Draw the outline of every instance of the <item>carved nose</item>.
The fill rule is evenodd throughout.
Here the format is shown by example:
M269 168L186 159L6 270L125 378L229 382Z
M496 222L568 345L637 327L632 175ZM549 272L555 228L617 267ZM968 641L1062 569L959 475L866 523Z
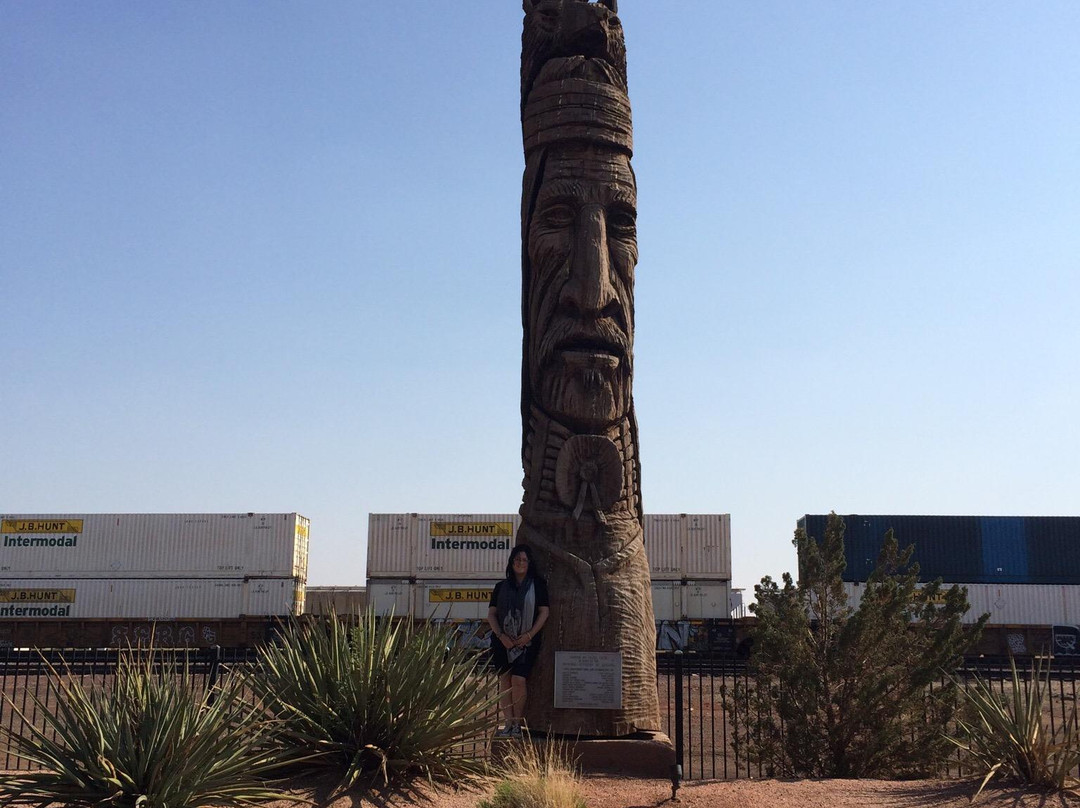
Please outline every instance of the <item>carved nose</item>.
M605 213L599 206L588 206L580 211L574 246L570 264L570 275L562 290L561 303L582 315L599 316L616 301L616 293L611 281L610 257L607 242Z

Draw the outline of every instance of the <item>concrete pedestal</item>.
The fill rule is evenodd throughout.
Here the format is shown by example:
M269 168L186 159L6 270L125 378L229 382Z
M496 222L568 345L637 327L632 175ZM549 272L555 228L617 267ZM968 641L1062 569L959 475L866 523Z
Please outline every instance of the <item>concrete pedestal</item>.
M584 774L609 774L650 779L671 779L675 760L674 746L666 735L656 732L641 732L615 738L594 738L582 739L559 735L545 735L540 732L527 735L523 741L541 745L550 739L567 745L571 756ZM493 738L491 743L492 759L497 765L513 745L522 743L523 739Z

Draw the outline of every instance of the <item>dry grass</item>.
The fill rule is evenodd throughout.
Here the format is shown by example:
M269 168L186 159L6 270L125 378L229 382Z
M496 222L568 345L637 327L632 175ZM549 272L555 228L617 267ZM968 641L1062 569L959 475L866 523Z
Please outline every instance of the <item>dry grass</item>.
M581 781L569 744L556 740L533 742L527 738L511 744L497 769L497 780L492 797L479 801L479 808L586 808Z

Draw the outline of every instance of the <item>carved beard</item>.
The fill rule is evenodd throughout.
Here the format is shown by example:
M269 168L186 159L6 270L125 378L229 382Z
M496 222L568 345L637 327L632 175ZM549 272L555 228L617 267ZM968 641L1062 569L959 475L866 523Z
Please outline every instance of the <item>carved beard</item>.
M559 420L591 430L600 430L624 416L628 409L630 378L626 363L605 354L601 355L585 351L567 351L552 357L540 370L539 403L544 410Z

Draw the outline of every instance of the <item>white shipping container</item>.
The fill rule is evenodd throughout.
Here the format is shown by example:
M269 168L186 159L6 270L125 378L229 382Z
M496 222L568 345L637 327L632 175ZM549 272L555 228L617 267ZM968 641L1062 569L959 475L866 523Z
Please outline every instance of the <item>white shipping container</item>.
M746 617L747 613L746 605L744 601L744 589L731 589L729 596L730 615L734 619L740 619Z
M415 575L415 521L418 514L381 514L371 513L368 518L367 573L369 578L409 578Z
M690 581L683 585L683 618L690 620L712 618L722 618L726 619L730 617L730 605L729 601L730 587L727 581Z
M646 554L649 560L651 579L655 580L714 580L729 581L731 577L730 514L645 514L644 519L644 538Z
M685 514L684 518L686 537L683 553L683 568L685 576L690 579L731 580L731 551L730 514Z
M370 514L369 519L367 570L369 577L424 580L469 579L483 580L502 577L509 550L514 546L520 521L519 514ZM731 580L730 519L729 514L646 514L644 520L644 539L652 580Z
M683 577L682 544L685 536L683 515L679 514L645 514L643 518L643 538L652 580L679 580Z
M651 586L654 615L657 621L675 621L682 618L682 583L675 581L654 581Z
M397 616L409 616L421 619L445 619L459 621L486 619L491 592L500 578L485 579L434 579L412 583L407 580L368 580L368 602L373 605L378 614L386 615L392 611ZM701 581L690 582L660 581L652 583L652 597L655 619L673 621L692 619L730 618L729 582Z
M418 580L459 578L464 579L487 579L503 577L508 553L514 545L520 517L516 514L369 514L367 571L371 578L409 578Z
M375 580L369 579L367 589L368 604L379 616L413 616L413 584L407 580Z
M302 612L304 584L292 578L229 579L215 578L113 578L109 579L65 578L48 579L0 579L0 620L53 618L174 620L193 619L225 619L256 616L283 616Z
M416 520L416 575L417 579L442 578L487 579L504 577L507 557L515 544L520 518L518 514L420 514Z
M959 584L966 587L970 608L962 622L973 623L984 613L990 613L989 623L1003 625L1080 625L1080 586L1068 585L996 584ZM857 605L866 586L845 582L844 586L852 606Z
M239 514L0 514L0 579L74 577L97 578L239 578L247 576L294 578L306 582L308 562L309 520L298 514Z
M367 605L367 587L316 587L308 586L305 590L305 600L304 613L319 615L328 614L332 611L339 615L353 615L365 612Z
M730 603L730 587L727 581L689 581L684 583L677 581L653 581L652 592L654 614L657 621L670 621L712 619L727 619L731 616Z
M415 616L425 619L443 619L456 621L467 620L485 620L488 613L490 597L497 580L472 580L436 581L419 582L415 585L414 596Z

